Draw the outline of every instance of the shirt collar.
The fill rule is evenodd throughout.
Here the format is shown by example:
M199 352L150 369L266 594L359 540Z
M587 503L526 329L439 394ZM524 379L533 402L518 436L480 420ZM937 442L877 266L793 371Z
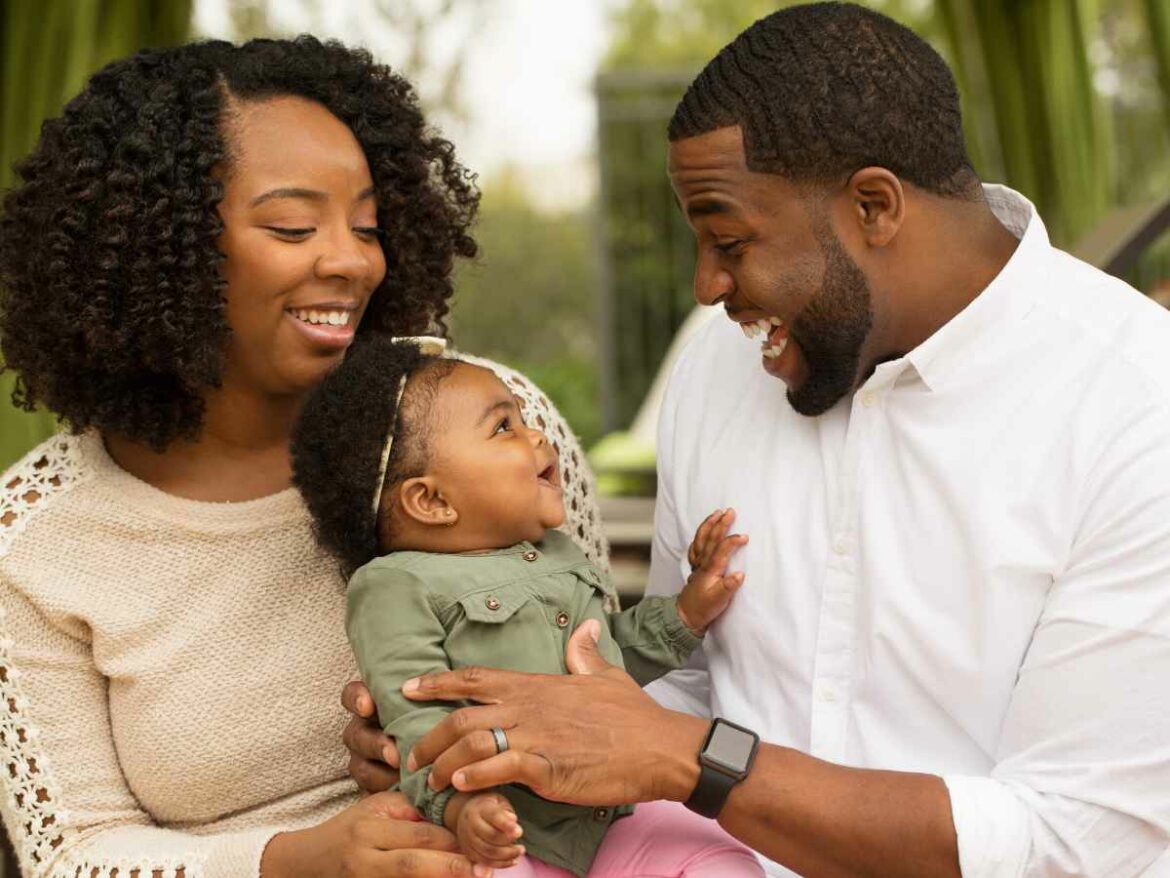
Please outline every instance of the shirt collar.
M962 352L971 344L976 343L988 333L1006 325L1011 314L1026 306L1036 292L1031 280L1051 247L1046 230L1032 203L1022 195L1005 186L985 184L983 188L988 206L996 217L1021 243L993 281L961 311L901 360L879 366L871 380L890 381L892 373L915 372L930 392L943 388L951 371L962 362Z

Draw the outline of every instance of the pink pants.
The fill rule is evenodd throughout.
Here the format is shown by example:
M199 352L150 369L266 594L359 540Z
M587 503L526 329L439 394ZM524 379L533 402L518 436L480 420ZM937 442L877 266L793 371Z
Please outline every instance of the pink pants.
M715 821L706 819L673 802L638 804L633 815L615 821L607 832L588 874L588 878L760 878L765 874L755 856L744 846L720 828ZM496 872L501 878L572 878L572 873L526 856L514 867Z

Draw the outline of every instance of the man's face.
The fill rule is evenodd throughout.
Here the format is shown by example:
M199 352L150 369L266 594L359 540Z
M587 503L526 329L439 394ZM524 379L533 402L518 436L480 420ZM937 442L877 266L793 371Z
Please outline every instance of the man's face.
M825 412L858 385L862 371L862 351L874 322L868 281L834 233L826 206L782 177L748 170L739 127L727 127L696 137L675 141L670 146L669 170L672 187L698 242L694 297L703 305L723 304L729 318L745 327L762 341L762 368L787 383L789 403L800 413L811 417Z

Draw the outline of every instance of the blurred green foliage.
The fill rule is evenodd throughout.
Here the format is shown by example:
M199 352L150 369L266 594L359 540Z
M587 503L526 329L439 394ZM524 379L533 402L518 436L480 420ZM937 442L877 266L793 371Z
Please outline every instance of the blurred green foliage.
M479 222L475 234L481 250L479 258L459 269L450 323L455 346L470 353L495 359L520 370L538 384L553 400L585 444L593 441L601 435L598 399L597 340L598 328L594 308L596 287L592 216L587 212L544 213L533 206L515 177L504 172L485 185Z

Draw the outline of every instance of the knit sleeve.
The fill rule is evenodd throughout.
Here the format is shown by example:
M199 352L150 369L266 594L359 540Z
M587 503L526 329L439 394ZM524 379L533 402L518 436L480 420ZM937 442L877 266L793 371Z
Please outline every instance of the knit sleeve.
M234 878L257 875L264 846L276 829L257 830L228 834L197 836L157 827L130 791L119 766L108 710L106 678L96 669L86 629L64 631L50 622L30 599L0 576L0 728L3 787L0 810L18 856L23 878L109 878L138 875L159 878Z
M521 402L527 426L541 429L558 450L567 521L560 529L574 540L594 565L606 572L609 568L609 546L603 530L593 475L579 442L571 428L545 393L524 375L499 363L460 352L456 355L461 360L493 370ZM613 614L619 610L617 595L607 582L606 609Z

